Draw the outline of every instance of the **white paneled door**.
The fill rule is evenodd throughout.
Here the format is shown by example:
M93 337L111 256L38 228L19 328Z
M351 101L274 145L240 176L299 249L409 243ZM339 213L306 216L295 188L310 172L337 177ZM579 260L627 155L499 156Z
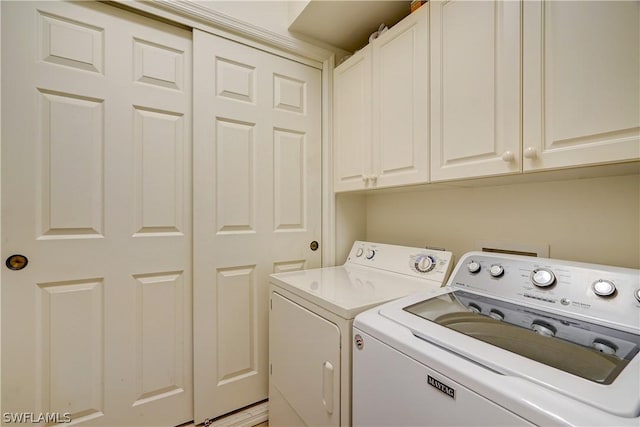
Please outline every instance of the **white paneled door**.
M94 425L177 425L192 419L191 200L191 33L96 2L2 2L2 412L69 415L73 421ZM21 254L29 258L25 269L12 270L3 262L13 254Z
M269 273L321 266L320 250L311 250L321 236L321 94L321 74L319 70L243 45L199 31L194 31L194 105L194 333L197 338L194 349L195 422L200 422L267 398L268 394L268 287Z

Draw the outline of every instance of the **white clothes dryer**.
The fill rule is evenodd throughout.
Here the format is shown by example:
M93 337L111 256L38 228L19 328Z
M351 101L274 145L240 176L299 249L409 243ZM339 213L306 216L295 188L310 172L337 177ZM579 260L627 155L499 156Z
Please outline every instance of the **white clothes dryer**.
M358 313L389 301L427 289L437 289L445 283L453 264L451 252L356 241L344 265L335 267L271 274L270 297L269 350L270 364L269 391L269 426L351 426L351 347L353 320Z

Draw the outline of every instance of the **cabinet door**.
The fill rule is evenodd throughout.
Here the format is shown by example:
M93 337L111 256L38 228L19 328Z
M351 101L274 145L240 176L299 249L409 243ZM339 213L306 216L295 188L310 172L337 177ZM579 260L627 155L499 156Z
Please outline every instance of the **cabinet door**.
M520 56L520 2L500 1L471 2L467 1L432 1L430 18L431 48L431 180L436 181L472 177L515 173L521 171L520 154L521 139Z
M365 188L371 169L371 111L372 106L371 97L371 49L368 45L335 70L334 77L334 191L340 191L355 190Z
M640 8L637 2L532 2L525 2L524 19L524 171L620 161L640 158Z
M428 4L424 4L417 12L410 15L372 43L373 55L373 166L372 184L378 187L423 183L428 181L428 85L429 79L428 60L429 44L428 23L429 15Z
M284 399L289 407L309 426L338 426L340 422L340 330L335 324L273 291L271 295L270 328L270 358L271 368L270 387L279 394L277 399ZM270 415L269 424L279 426L286 424L285 420L279 419L277 412Z

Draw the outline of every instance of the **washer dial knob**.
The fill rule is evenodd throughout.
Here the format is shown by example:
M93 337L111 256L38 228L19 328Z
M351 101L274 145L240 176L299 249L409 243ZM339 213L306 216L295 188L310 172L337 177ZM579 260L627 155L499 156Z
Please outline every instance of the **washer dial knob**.
M436 264L434 257L427 255L421 255L417 257L415 261L414 266L417 271L421 273L425 273L430 271L434 269Z
M612 296L615 292L616 288L613 282L603 279L599 279L592 284L592 289L596 295L603 297Z
M495 264L490 267L490 275L494 277L499 277L503 275L504 273L504 269L502 265L498 264Z
M556 328L551 325L542 321L534 320L531 326L532 330L540 335L549 337L553 337L556 333Z
M376 253L375 250L371 249L367 249L366 252L366 258L370 260L371 259L373 259Z
M468 304L468 309L473 313L479 314L482 310L481 307L476 304L472 302Z
M481 268L481 266L479 262L471 260L467 265L467 268L470 273L474 274L479 272Z
M491 309L489 313L489 317L493 318L493 319L501 321L504 320L504 314L500 311L496 309Z
M356 257L360 257L362 256L364 252L363 248L358 248L356 252Z
M640 288L636 290L634 294L637 301L640 302Z
M546 268L537 268L532 271L530 278L533 285L543 288L548 287L552 285L556 282L556 278L553 272Z

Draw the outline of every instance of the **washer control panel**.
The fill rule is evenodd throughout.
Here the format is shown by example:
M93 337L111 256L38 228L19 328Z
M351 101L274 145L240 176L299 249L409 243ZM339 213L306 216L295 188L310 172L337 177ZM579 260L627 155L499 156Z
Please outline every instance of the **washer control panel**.
M569 314L578 314L592 318L605 319L614 323L640 329L640 270L634 269L524 256L498 254L479 252L471 252L464 255L451 275L448 285L473 291L486 295L513 301L519 304L539 307Z
M436 281L444 285L453 267L453 257L452 252L436 250L402 246L360 241L356 241L353 246L345 264L356 264L388 271Z

